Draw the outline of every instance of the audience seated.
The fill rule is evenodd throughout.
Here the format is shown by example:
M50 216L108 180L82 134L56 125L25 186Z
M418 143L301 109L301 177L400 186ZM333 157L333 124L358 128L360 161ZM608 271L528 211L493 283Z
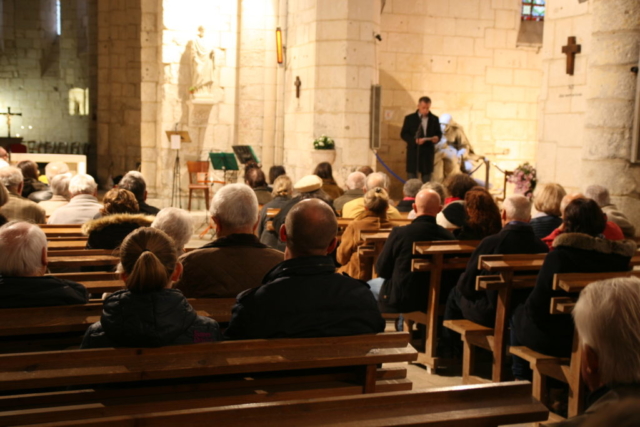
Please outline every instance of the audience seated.
M281 239L286 242L285 260L267 274L259 287L246 291L239 295L225 336L235 339L284 338L342 336L383 332L385 322L366 283L337 273L332 259L326 255L336 248L337 221L333 210L324 202L314 199L302 201L294 206L287 216L284 226L280 228Z
M51 199L40 202L39 204L45 211L48 216L52 215L55 210L68 204L70 196L69 191L69 186L71 178L71 174L70 173L55 175L50 184L50 187L53 195Z
M357 171L363 173L366 177L375 171L369 166L362 166L358 168Z
M373 231L384 228L388 229L394 226L387 218L387 212L389 204L389 197L387 192L379 186L368 191L364 196L365 210L360 216L355 219L346 227L337 250L337 261L343 266L337 271L348 274L351 277L363 280L370 278L371 271L363 271L360 262L360 258L358 255L358 247L364 243L360 238L360 231L366 230Z
M87 245L87 249L117 249L126 236L139 227L149 227L155 218L139 213L138 205L134 195L130 191L119 188L114 188L105 194L103 201L104 206L100 211L98 218L88 222L82 226L82 230L83 234L88 235Z
M326 162L321 162L315 167L314 174L321 178L323 182L322 186L322 190L333 200L337 199L344 194L344 190L339 187L333 177L332 167L330 163Z
M160 210L156 207L150 205L146 203L147 197L146 182L142 174L137 171L130 171L118 182L118 188L120 188L131 191L134 195L138 203L140 213L151 215L157 215Z
M454 234L458 240L480 240L497 233L501 230L502 226L501 218L499 209L490 193L484 187L476 186L467 192L465 196L464 206L465 212L465 221L460 229L455 230Z
M8 202L9 198L9 194L4 185L1 181L0 184L0 208L6 204ZM8 222L8 220L1 212L0 215L0 227Z
M274 230L268 230L267 227L268 223L273 218L267 218L267 213L269 209L281 209L291 200L293 193L293 187L291 179L286 175L280 175L273 183L273 188L272 192L273 200L264 205L260 211L258 223L258 235L260 238L260 242L272 248L279 248L279 244L278 233Z
M10 166L8 162L9 161L8 152L2 147L0 147L0 168L2 168Z
M555 273L592 272L608 272L629 270L629 263L636 250L636 244L633 240L614 241L598 237L604 231L606 219L596 202L590 199L578 198L569 203L564 212L563 221L564 232L553 241L554 250L548 254L538 275L535 287L524 304L515 310L512 319L512 329L511 344L515 346L524 345L537 352L558 357L566 357L570 356L573 333L573 323L570 315L550 315L551 298L555 296L566 296L565 292L552 290L553 278ZM513 371L515 378L527 378L531 375L528 364L514 356Z
M88 301L89 296L84 286L77 283L45 275L47 268L47 243L45 233L36 225L23 222L12 221L0 227L0 282L0 308L16 308L83 304Z
M440 183L436 181L430 181L425 183L421 186L420 190L431 190L436 192L439 196L441 200L445 200L446 196L445 190L444 186ZM415 210L411 210L407 216L407 218L412 220L416 218L416 214Z
M178 256L184 255L185 247L191 238L194 232L193 219L187 210L171 207L159 211L152 223L150 227L158 229L166 233L173 240Z
M413 204L415 200L415 197L420 190L423 184L420 179L413 178L408 180L404 183L403 190L403 199L398 203L397 208L399 212L407 213L413 211Z
M286 175L286 170L284 166L280 165L275 165L270 167L269 172L269 183L272 187L275 183L275 181L279 176Z
M436 223L436 216L442 207L440 197L436 192L429 190L421 190L416 197L414 208L418 217L409 225L394 228L391 232L376 263L376 269L380 277L369 282L373 292L386 311L405 313L420 310L425 311L428 297L428 289L426 285L429 273L411 272L414 242L422 241L455 240L453 234Z
M368 175L363 190L364 194L371 189L378 187L385 189L385 191L389 192L389 179L386 174L379 172L375 172ZM346 203L343 207L342 213L342 217L347 218L356 218L364 212L364 198L361 197ZM403 217L395 207L390 204L387 213L388 219L402 219Z
M47 183L51 184L54 177L61 174L66 174L70 172L69 168L67 164L63 162L49 162L45 167L45 175L47 179ZM52 199L53 193L50 187L40 191L35 191L29 195L29 199L35 202L40 202Z
M21 171L23 175L23 183L24 181L23 189L20 195L25 198L28 198L30 194L39 191L45 190L49 187L47 185L39 180L40 173L36 163L30 160L26 160L19 162L17 166Z
M566 196L566 192L560 184L552 183L548 183L537 186L534 192L533 199L535 208L538 212L533 218L530 223L536 236L541 239L547 236L562 224L561 211L561 207L562 199Z
M22 172L17 168L9 166L9 167L0 168L0 181L5 186L9 193L9 199L5 205L0 208L0 213L5 216L8 220L18 220L31 222L41 224L45 224L45 210L36 203L21 196L23 185L23 179Z
M258 220L258 203L254 190L243 184L229 184L217 191L211 202L210 213L216 229L217 239L199 249L182 256L180 260L184 266L184 273L174 286L190 298L223 298L234 297L243 291L258 286L266 273L283 260L283 253L270 248L259 242L255 234Z
M48 221L49 224L82 224L95 218L104 206L97 201L97 185L91 175L79 174L71 178L69 185L69 191L71 198L68 204L57 209L50 217Z
M264 205L272 200L273 196L271 195L271 191L267 185L265 175L261 168L255 167L252 168L248 169L246 173L245 184L252 188L256 195L259 205Z
M171 289L171 283L179 278L182 271L172 240L161 230L145 227L134 231L123 241L120 250L121 261L118 270L127 288L112 294L105 299L101 320L87 329L80 348L123 347L155 347L217 341L221 339L218 323L212 319L198 315L179 290Z
M622 231L618 225L610 221L606 221L604 230L602 234L606 239L613 240L623 240L624 238ZM554 230L547 236L541 239L545 243L546 243L551 250L553 249L553 243L556 237L558 237L564 230L563 223L559 227ZM585 198L585 196L579 193L575 193L571 194L567 194L562 200L560 206L560 210L563 216L566 206L572 201L581 198Z
M562 422L549 425L554 427L605 426L640 426L640 401L640 331L640 278L617 278L592 283L583 289L572 313L582 346L582 376L591 393L588 397L588 407L584 414ZM627 404L623 414L614 414L619 410L620 402L633 400L633 406Z
M596 201L606 215L608 220L619 226L626 238L635 238L635 227L628 219L615 205L611 203L609 192L605 187L598 185L591 185L586 188L585 192L585 196Z
M340 197L334 199L333 204L334 209L338 212L342 211L345 204L355 199L363 197L364 193L363 189L365 186L366 180L366 176L361 172L356 171L349 174L346 180L345 185L347 189Z
M449 196L444 200L444 208L437 216L437 224L448 229L453 229L460 228L464 225L465 217L464 201L466 193L472 188L477 186L477 182L467 174L459 173L446 178L445 186Z
M481 255L500 254L532 254L548 252L548 247L538 238L534 234L532 227L528 224L531 217L531 204L526 197L519 195L514 195L507 198L504 202L500 220L504 226L501 231L497 234L484 238L472 254L465 271L460 277L455 288L450 292L447 302L444 320L467 319L487 327L493 327L495 323L495 314L497 291L476 291L476 277L491 273L478 269L478 261ZM523 303L530 291L526 290L513 292L513 301ZM449 332L448 328L445 332Z

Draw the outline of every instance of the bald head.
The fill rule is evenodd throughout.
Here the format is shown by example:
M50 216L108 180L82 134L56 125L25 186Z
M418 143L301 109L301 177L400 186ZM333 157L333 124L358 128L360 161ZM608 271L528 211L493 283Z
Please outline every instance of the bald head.
M281 239L286 242L287 248L285 254L286 259L306 256L319 255L323 256L331 252L335 247L337 230L338 226L336 217L330 206L320 199L307 199L296 204L288 213L284 224L280 230Z
M427 189L419 192L416 196L414 204L417 216L427 215L435 217L440 211L442 209L440 196L435 191Z
M46 237L44 232L36 225L25 222L11 221L0 228L0 251L3 255L0 259L0 274L6 276L24 277L27 276L39 276L44 274L46 270Z

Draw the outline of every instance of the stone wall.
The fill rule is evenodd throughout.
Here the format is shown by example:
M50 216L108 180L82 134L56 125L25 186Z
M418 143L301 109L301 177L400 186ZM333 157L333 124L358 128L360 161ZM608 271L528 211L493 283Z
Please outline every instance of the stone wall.
M0 51L0 112L6 112L8 106L12 111L22 113L22 117L14 116L11 123L12 136L19 134L27 140L45 141L94 142L95 122L91 119L95 113L96 75L96 0L62 2L62 29L60 37L56 33L56 0L21 0L3 2L2 16L3 26L2 36L3 46ZM73 88L89 89L89 115L70 115L69 92ZM6 116L0 116L0 135L7 136Z
M514 0L442 0L434 1L388 0L382 14L381 23L383 40L379 52L380 79L383 89L383 145L379 152L386 163L401 176L405 177L405 144L399 136L404 116L415 111L418 98L423 95L431 96L433 114L450 113L455 121L462 125L476 152L484 155L504 169L511 169L521 163L535 158L536 148L537 105L542 77L541 56L534 48L515 47L520 20L519 9L521 2ZM495 190L502 187L503 175L494 169L491 178ZM401 193L399 181L394 180L394 197L400 197ZM479 178L485 178L481 169Z

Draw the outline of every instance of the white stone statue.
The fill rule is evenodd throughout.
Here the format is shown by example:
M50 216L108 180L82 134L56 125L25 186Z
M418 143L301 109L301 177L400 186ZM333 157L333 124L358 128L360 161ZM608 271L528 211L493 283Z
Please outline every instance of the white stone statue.
M461 125L457 124L452 118L451 114L445 113L439 117L440 124L443 134L443 136L440 141L435 147L436 151L434 161L434 174L433 176L435 180L442 181L450 175L462 172L470 172L473 168L473 162L483 157L475 154L466 135Z
M205 38L205 28L201 25L198 29L198 35L192 42L191 54L192 62L192 79L190 91L195 94L210 94L213 90L213 86L215 66L215 52L213 47L209 40Z

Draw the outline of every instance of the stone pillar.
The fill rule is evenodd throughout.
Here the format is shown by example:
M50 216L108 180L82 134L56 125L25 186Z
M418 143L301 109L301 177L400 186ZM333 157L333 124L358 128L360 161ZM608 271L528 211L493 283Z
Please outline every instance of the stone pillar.
M592 44L589 60L590 73L587 85L587 110L582 154L581 181L583 188L591 184L601 184L608 188L612 196L612 200L630 219L636 226L640 227L640 164L631 164L630 157L632 138L631 136L637 77L630 71L631 67L638 64L640 36L640 3L636 0L591 0L592 16Z

